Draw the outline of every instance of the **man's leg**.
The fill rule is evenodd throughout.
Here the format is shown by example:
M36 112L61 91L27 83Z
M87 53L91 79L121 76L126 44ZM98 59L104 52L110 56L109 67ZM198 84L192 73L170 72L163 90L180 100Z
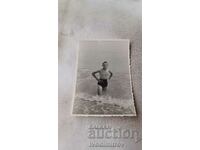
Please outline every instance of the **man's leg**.
M108 83L108 81L106 80L104 80L104 85L102 89L103 93L106 94Z
M105 87L101 89L103 90L101 91L106 92L107 91L107 87Z
M107 94L107 87L103 87L105 88L102 88L102 94L106 96Z
M102 87L99 85L98 84L97 93L98 95L102 95Z

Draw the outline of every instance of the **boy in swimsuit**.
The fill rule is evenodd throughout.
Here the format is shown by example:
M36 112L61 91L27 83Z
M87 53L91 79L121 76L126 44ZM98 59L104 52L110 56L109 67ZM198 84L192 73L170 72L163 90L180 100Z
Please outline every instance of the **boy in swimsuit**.
M99 82L97 83L98 85L97 91L98 95L102 95L102 92L106 92L108 84L108 80L110 80L113 74L109 69L108 71L108 62L106 61L105 60L102 64L102 69L96 71L92 73L93 77ZM95 75L98 73L99 74L99 78Z

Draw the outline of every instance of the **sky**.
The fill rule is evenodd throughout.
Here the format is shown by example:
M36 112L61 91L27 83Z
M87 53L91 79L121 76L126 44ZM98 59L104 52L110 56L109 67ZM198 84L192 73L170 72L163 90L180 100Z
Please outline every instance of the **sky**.
M79 68L84 68L93 71L97 70L103 67L101 66L102 62L107 61L109 62L109 69L114 72L125 73L129 73L129 56L128 51L129 45L128 41L123 40L121 41L117 40L119 41L81 41L79 45L78 67Z

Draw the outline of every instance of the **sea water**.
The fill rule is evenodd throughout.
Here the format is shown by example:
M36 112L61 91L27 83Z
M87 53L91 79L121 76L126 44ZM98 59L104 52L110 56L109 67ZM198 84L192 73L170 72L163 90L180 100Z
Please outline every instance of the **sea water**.
M131 114L135 113L134 107L134 103L132 94L132 90L130 82L130 74L126 73L113 72L113 76L108 82L108 84L107 91L100 96L97 95L97 82L92 75L92 72L96 70L91 70L84 68L79 68L77 74L76 88L73 113L76 114L92 114L96 115L101 114L121 114L119 115L127 114Z

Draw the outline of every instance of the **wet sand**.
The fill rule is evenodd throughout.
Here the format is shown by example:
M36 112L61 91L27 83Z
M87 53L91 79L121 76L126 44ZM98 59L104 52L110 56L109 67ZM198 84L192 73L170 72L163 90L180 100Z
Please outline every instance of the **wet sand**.
M74 113L81 114L106 114L104 115L109 114L109 115L118 114L133 114L133 110L132 110L129 108L125 108L122 106L116 104L104 103L100 102L102 101L95 101L97 100L91 101L83 99L77 99L75 102Z

